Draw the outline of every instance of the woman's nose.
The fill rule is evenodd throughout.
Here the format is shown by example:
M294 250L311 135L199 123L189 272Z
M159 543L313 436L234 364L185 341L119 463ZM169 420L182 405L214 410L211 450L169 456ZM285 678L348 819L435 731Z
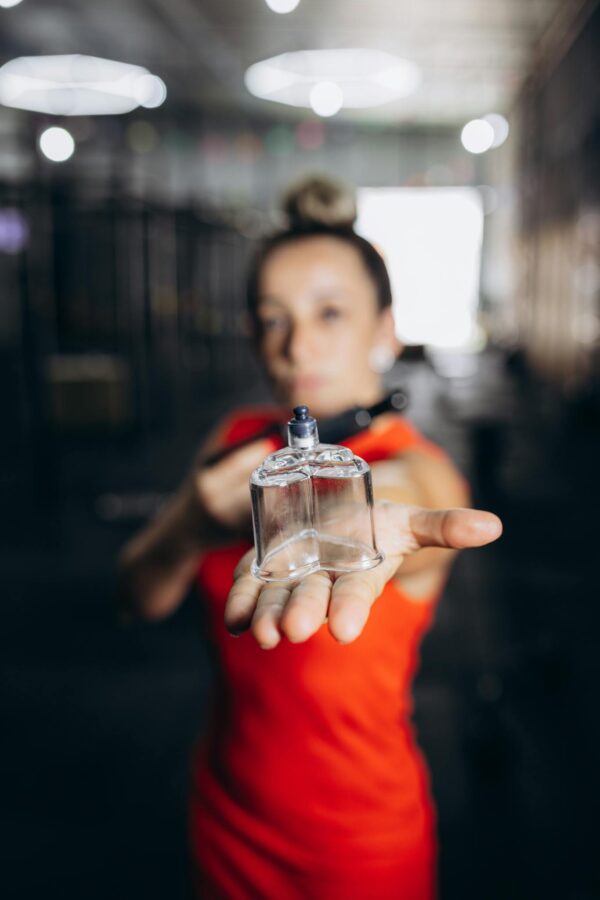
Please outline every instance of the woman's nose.
M295 363L300 364L314 359L316 349L318 342L315 335L314 330L309 324L298 324L292 326L288 335L286 350L288 358Z

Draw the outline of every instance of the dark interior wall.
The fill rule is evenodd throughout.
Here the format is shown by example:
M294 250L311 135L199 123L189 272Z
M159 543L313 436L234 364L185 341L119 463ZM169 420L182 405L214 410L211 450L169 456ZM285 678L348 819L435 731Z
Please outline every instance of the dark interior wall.
M600 180L598 176L598 153L600 145L600 7L596 4L587 4L596 8L583 23L578 34L562 55L550 62L541 63L526 82L521 103L522 138L521 147L522 201L522 226L525 233L557 221L574 216L582 206L600 204Z
M521 217L522 286L520 300L521 338L536 369L571 390L589 389L598 379L600 322L600 278L597 272L600 235L600 7L596 4L587 4L592 10L576 37L561 54L540 63L526 84L518 108L521 124L521 140L519 170Z
M23 198L20 208L30 223L30 243L23 253L0 257L5 277L3 303L4 329L0 349L3 407L2 475L0 485L1 503L15 513L0 529L6 542L22 541L33 510L54 515L72 498L91 502L105 490L172 490L204 428L235 395L248 402L267 392L244 330L244 278L250 242L239 231L190 209L171 209L137 201L86 202L72 185L61 184L47 195L37 192ZM136 458L166 445L175 456L174 464L149 471ZM91 453L86 479L76 478L72 459ZM115 460L130 460L115 479Z

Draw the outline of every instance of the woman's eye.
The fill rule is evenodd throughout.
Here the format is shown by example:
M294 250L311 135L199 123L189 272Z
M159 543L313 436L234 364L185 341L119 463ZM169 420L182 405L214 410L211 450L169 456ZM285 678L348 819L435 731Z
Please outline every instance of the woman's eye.
M321 312L321 317L326 320L332 320L339 319L342 315L341 310L335 307L325 307Z
M273 318L267 318L261 319L260 325L263 333L271 332L279 330L283 330L286 326L286 320L282 318L271 317Z

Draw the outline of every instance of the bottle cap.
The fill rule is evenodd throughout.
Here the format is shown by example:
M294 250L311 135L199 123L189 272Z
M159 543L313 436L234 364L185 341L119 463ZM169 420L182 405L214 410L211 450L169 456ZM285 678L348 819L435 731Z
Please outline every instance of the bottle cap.
M316 419L309 415L309 408L305 405L300 405L294 408L294 418L290 419L288 423L288 442L291 447L302 449L309 449L317 445L319 441Z

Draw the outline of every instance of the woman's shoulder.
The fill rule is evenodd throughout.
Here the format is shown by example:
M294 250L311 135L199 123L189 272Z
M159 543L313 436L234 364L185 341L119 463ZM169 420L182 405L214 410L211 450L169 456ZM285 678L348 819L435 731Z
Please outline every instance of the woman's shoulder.
M348 443L357 455L365 457L370 462L412 452L416 452L438 459L445 459L446 455L443 449L420 432L415 425L406 418L398 413L386 413L377 417L366 431L360 433L352 438Z

